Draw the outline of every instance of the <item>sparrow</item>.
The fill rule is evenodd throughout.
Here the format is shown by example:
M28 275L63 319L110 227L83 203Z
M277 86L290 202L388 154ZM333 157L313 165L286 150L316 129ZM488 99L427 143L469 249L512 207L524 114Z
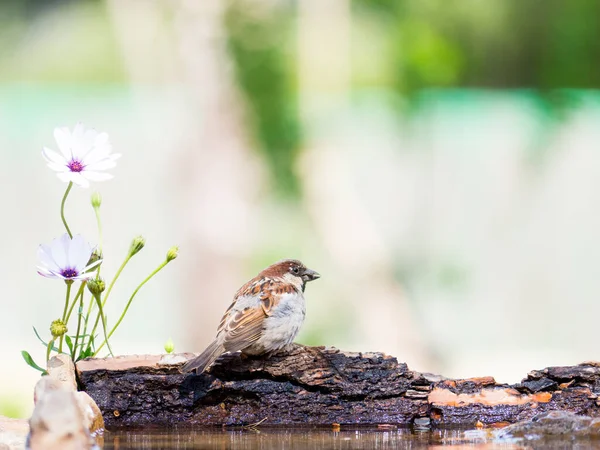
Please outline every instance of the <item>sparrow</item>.
M224 353L240 351L247 355L257 355L272 354L284 349L292 343L303 324L306 312L304 294L306 283L317 279L321 276L297 260L287 259L278 262L266 268L240 288L235 295L233 301L221 319L214 341L197 357L187 362L182 368L182 372L191 372L202 373Z

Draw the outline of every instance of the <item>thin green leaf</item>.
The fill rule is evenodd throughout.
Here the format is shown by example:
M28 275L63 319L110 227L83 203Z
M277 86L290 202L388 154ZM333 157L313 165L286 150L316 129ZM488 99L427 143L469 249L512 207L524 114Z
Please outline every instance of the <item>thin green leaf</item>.
M44 374L46 374L46 370L36 364L31 356L27 351L23 350L22 352L21 350L21 354L26 363L31 367L43 373Z
M48 343L46 353L46 362L48 362L50 358L50 356L55 340L53 339ZM56 351L58 352L58 348Z
M77 359L78 360L84 359L93 355L93 353L92 349L88 347L85 351L82 351Z
M76 349L75 347L75 351L76 353L77 349L82 348L87 345L85 342L85 338L91 335L88 334L83 334L78 336L76 335L70 335L70 339L77 342Z
M95 352L95 340L98 336L97 334L93 335L90 334L85 336L89 336L87 343L85 345L85 350L81 352L80 357L80 359L83 359L87 357L92 356ZM82 342L82 347L83 349L84 345Z
M96 347L95 343L95 339L99 336L97 334L95 335L91 335L89 338L88 345L88 349L93 350L94 353L95 351L95 347Z
M48 346L48 343L43 340L40 336L38 332L34 326L33 328L34 332L39 341L46 347ZM54 347L51 349L58 352L58 348Z
M73 354L73 343L70 337L71 336L65 335L65 341L69 349L69 353Z

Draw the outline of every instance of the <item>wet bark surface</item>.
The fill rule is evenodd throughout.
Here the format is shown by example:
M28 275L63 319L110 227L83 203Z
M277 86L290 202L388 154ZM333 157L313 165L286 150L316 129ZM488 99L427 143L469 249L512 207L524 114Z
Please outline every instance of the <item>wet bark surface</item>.
M379 353L348 353L332 348L296 346L291 352L266 358L246 358L239 354L223 355L207 374L181 374L178 370L185 358L153 356L131 356L80 361L77 366L80 387L94 399L102 411L108 428L155 425L160 426L185 425L247 425L260 422L265 425L397 424L401 425L426 424L437 426L514 423L550 411L564 411L596 417L600 416L600 363L587 363L570 367L554 367L530 372L521 383L514 385L498 384L490 377L455 380L444 379L439 376L412 371L392 357Z

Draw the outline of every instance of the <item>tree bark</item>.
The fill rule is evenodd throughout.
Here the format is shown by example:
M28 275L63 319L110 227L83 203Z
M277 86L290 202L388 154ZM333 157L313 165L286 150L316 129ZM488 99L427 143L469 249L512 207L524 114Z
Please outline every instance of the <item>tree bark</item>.
M439 376L414 372L394 358L380 353L348 353L333 348L296 346L287 353L268 357L249 358L236 354L223 355L207 374L180 374L179 368L184 359L193 355L137 356L84 360L76 364L80 387L92 397L101 409L108 428L155 425L160 426L185 425L247 425L260 422L264 425L398 424L409 425L422 418L419 422L436 426L472 426L477 424L498 425L517 422L547 411L558 410L598 417L600 413L598 397L600 390L600 363L590 362L570 367L554 367L530 372L522 382L514 385L497 384L492 377L451 380Z

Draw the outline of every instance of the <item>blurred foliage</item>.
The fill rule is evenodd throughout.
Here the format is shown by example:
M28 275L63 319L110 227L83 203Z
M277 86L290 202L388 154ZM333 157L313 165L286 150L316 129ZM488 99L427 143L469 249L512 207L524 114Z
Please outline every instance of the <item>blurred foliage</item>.
M429 88L484 88L503 89L526 88L534 90L553 122L566 116L574 104L556 89L565 88L594 89L600 87L600 2L596 0L485 0L352 0L352 74L354 89L376 88L398 93L412 101L404 104L410 108L415 107L416 94ZM290 195L299 192L294 167L301 139L294 79L296 52L292 33L296 13L295 2L260 2L245 0L234 0L228 5L227 24L230 51L234 61L239 84L248 102L249 122L253 124L256 140L271 170L277 188Z
M127 81L122 58L117 40L113 32L110 18L106 10L105 2L97 0L3 0L0 4L0 81L10 82L109 83Z
M378 58L389 59L394 72L392 79L394 88L407 95L424 88L436 87L535 88L545 90L563 87L580 88L596 88L600 86L600 27L598 23L600 4L597 0L577 0L570 2L554 0L353 0L354 21L375 21L380 28L379 38L386 41Z
M298 194L298 180L294 171L294 167L300 144L300 127L298 115L294 75L295 71L294 56L287 53L292 46L293 10L289 5L261 5L258 9L254 3L242 0L234 0L229 3L226 15L226 25L228 32L228 47L234 62L237 80L246 98L248 108L247 121L253 128L258 147L262 152L268 165L278 191L292 197Z
M413 102L396 102L398 111L405 105L414 108L419 93L428 88L528 88L538 95L552 122L563 119L575 105L572 96L557 92L557 88L597 89L600 85L600 0L413 0L348 0L352 7L352 77L354 90L376 89L392 100L394 92ZM295 43L297 1L228 0L225 20L229 51L232 58L237 80L247 104L247 120L256 143L269 169L276 191L291 197L298 196L299 186L295 166L302 142L302 126L299 119L296 79L297 49ZM0 5L0 82L121 83L127 80L123 58L107 12L105 0L1 0Z
M0 398L0 416L10 417L11 418L20 418L25 416L25 410L24 403L23 399L16 396L4 396Z

